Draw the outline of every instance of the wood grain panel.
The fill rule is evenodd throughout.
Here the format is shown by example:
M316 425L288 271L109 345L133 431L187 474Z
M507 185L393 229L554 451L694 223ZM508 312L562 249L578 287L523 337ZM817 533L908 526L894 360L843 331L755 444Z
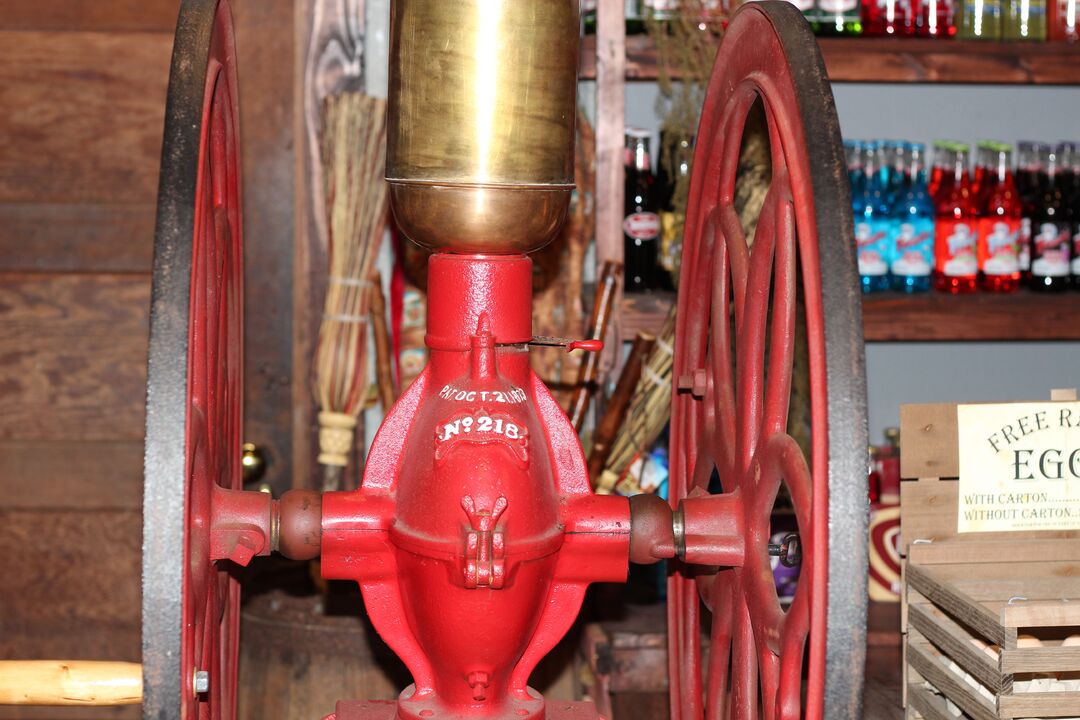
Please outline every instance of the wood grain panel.
M168 71L172 42L172 33L123 33L0 31L0 142L0 202L46 203L51 202L152 203L156 195Z
M259 310L245 316L245 440L261 446L268 460L265 480L279 493L291 488L292 414L292 326L294 149L292 120L293 77L282 69L294 67L293 0L232 0L237 44L240 97L245 248L245 293L247 307Z
M77 442L58 439L45 441L0 442L0 478L4 479L3 504L6 509L65 509L94 511L108 509L140 510L142 497L143 443L138 441L94 442Z
M5 30L94 31L153 31L172 32L178 18L179 0L36 0L0 0L0 29Z
M0 557L4 558L4 608L0 615L0 658L63 658L140 661L140 571L141 519L138 511L69 512L65 511L25 511L0 509Z
M151 272L155 213L155 206L151 203L129 205L75 204L0 204L0 271Z
M149 278L143 275L65 275L0 273L0 440L141 440L143 425L148 328Z

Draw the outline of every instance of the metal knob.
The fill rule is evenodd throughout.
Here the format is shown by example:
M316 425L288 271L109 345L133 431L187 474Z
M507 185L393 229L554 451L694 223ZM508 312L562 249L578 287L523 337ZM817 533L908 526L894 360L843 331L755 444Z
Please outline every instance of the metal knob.
M244 443L242 447L242 457L241 462L242 466L243 480L245 485L258 481L265 474L266 468L266 462L264 454L260 448L252 443Z

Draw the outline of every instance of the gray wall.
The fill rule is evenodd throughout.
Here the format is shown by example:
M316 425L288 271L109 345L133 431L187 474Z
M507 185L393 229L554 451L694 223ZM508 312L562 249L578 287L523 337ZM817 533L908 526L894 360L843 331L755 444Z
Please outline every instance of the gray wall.
M1080 138L1080 88L1038 87L856 84L836 84L834 90L843 133L850 138L891 138L927 142L941 137L971 142L980 139L996 139L1015 143L1019 139L1050 141ZM913 402L985 400L1031 400L1048 398L1049 388L1080 386L1080 343L870 343L867 348L871 440L880 441L885 427L899 424L899 404ZM626 124L657 130L658 122L656 113L657 89L652 83L632 83L627 86ZM594 95L591 84L582 87L582 103L591 108Z

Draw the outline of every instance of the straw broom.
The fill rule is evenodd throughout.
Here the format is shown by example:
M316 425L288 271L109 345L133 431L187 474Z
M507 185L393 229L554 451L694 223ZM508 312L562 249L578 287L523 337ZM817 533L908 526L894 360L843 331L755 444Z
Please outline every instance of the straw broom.
M387 210L387 187L384 179L386 119L386 101L352 91L327 97L322 108L322 154L329 234L329 278L315 356L315 394L319 409L319 462L323 467L323 490L339 489L352 447L357 418L367 396L369 383L367 363L368 315L372 269L383 234Z
M594 481L597 493L604 494L612 492L628 468L639 455L651 448L670 418L671 406L672 368L676 309L673 305L661 331L658 335L645 363L626 414L626 420L618 430L602 473Z

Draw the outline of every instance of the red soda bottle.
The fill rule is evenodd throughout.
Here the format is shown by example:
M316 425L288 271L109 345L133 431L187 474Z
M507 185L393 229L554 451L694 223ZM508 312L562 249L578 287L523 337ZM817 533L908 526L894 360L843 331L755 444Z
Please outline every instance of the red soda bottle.
M953 0L912 0L915 6L916 34L921 37L951 38L956 35L955 14L955 5Z
M971 183L968 170L968 147L958 144L953 147L953 164L951 172L943 180L935 206L935 265L934 286L937 290L954 294L975 292L978 267L976 256L977 222L976 211L971 199Z
M1052 41L1062 41L1075 42L1080 40L1080 11L1078 0L1048 0L1048 39Z
M912 4L917 0L862 0L862 24L864 36L887 36L898 37L913 36L915 32L915 17Z
M934 140L933 145L933 163L928 181L927 193L936 201L947 174L946 169L951 169L952 163L952 155L951 142L944 140Z
M983 199L978 227L977 254L981 288L992 292L1012 292L1017 289L1020 277L1019 258L1019 238L1022 214L1022 204L1015 183L1011 161L1011 146L1001 143L981 143L994 157L994 163L984 174L982 190Z
M976 149L971 188L972 202L977 210L981 210L985 203L988 189L988 177L992 175L995 161L995 143L987 140L981 140L976 143Z

